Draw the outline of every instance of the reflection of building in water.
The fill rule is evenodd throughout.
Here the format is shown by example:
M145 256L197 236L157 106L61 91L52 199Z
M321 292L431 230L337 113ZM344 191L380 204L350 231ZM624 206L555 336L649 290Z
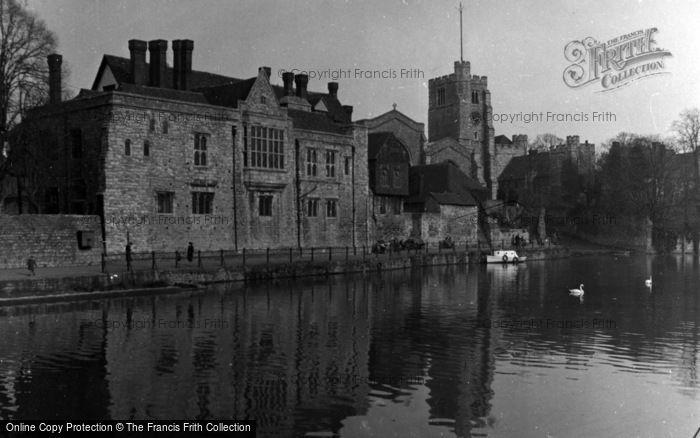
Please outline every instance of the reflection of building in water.
M486 265L486 271L489 281L494 287L494 292L497 293L505 291L518 291L520 288L517 288L519 280L522 276L521 271L528 269L524 266L516 266L496 263Z
M110 319L152 322L157 327L152 330L125 329L113 330L108 335L107 356L112 418L254 418L265 436L291 436L295 430L337 430L346 415L366 410L369 315L368 293L361 286L351 283L346 286L321 285L283 292L267 293L260 291L222 295L219 301L203 295L181 298L155 298L149 307L139 300L136 306L125 301L110 310ZM340 404L352 404L338 410Z
M429 417L434 425L451 424L454 420L454 430L458 436L470 436L471 429L489 414L494 364L492 329L477 326L477 321L489 319L496 299L488 293L489 287L478 287L480 278L475 272L450 266L433 268L418 282L409 281L409 277L392 276L393 283L399 285L397 294L375 294L377 300L375 308L383 316L374 323L370 353L370 377L378 390L387 391L387 399L398 397L400 388L421 384L428 388L430 396L427 402L430 410ZM397 301L394 295L400 295L405 299Z
M104 365L104 333L100 330L91 330L89 321L101 319L101 312L93 310L65 313L55 311L60 305L46 307L6 309L0 315L0 350L2 357L0 361L0 419L46 420L100 420L108 417L109 396ZM30 313L10 316L5 313L20 310Z

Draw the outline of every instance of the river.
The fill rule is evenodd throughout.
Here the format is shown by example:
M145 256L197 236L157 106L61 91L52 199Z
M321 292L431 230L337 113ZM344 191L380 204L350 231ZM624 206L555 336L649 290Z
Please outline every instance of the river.
M452 266L252 285L215 285L208 290L175 294L0 308L0 419L26 420L187 419L256 419L259 437L422 437L692 437L700 425L700 262L692 257L591 256L510 266L488 265ZM569 295L568 290L585 283L583 301ZM653 274L651 289L643 282Z

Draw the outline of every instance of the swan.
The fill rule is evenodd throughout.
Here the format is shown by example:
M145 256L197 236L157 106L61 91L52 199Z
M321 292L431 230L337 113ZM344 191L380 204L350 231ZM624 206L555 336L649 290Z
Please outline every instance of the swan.
M652 287L652 276L650 275L649 279L646 279L645 281L645 285L650 288Z
M578 297L583 297L584 293L583 286L585 285L581 284L580 283L579 289L569 289L570 295Z

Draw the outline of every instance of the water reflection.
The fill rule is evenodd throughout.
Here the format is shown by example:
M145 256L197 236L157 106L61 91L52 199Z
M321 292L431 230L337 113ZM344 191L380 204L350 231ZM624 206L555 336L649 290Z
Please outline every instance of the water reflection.
M619 420L654 405L643 419L644 435L693 432L700 423L700 383L697 376L700 308L698 260L691 257L649 258L620 257L575 259L510 266L439 267L420 271L397 271L378 276L343 277L248 287L218 286L209 291L165 296L127 298L78 303L0 308L0 419L257 419L260 436L507 436L516 435L595 436L600 427L606 427L604 435L629 435L629 424ZM568 296L569 288L586 283L586 301ZM643 283L651 273L655 281L652 292Z

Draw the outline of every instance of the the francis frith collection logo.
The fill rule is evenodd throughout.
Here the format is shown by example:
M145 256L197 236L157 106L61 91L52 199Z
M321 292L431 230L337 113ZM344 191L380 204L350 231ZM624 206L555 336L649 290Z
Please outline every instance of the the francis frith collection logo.
M565 47L565 54L566 60L572 63L563 72L564 83L571 88L578 88L597 83L601 89L597 92L605 92L618 89L639 79L655 75L669 73L666 69L664 58L672 56L670 51L657 47L657 43L654 38L657 28L650 28L622 35L604 42L599 42L591 37L570 42Z

